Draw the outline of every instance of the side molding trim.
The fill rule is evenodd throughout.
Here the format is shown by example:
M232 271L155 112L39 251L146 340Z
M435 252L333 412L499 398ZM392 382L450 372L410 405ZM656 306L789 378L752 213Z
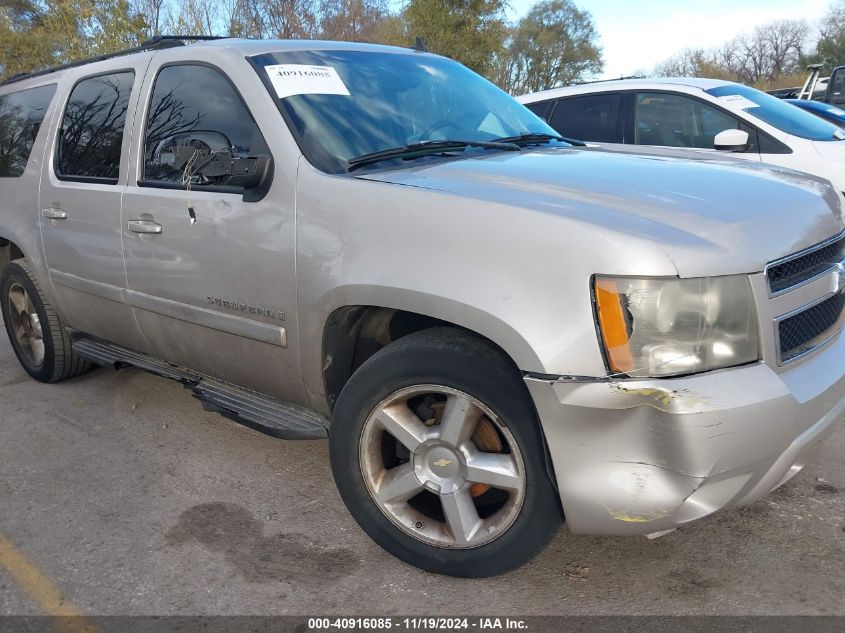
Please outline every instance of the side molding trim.
M197 307L131 290L126 290L127 303L131 306L165 316L258 341L264 343L287 348L287 337L285 328L259 322L239 316L224 314L208 309Z
M83 293L201 326L283 348L287 348L287 337L285 328L235 315L224 314L213 310L183 303L87 279L68 273L53 269L49 272L54 283Z

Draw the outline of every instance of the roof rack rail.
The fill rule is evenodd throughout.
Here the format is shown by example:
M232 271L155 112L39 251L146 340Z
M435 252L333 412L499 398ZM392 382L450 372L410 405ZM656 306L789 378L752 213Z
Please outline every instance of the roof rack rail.
M607 82L627 80L645 79L647 75L631 75L627 76L623 76L589 81L582 82L572 85L587 85Z
M85 65L96 62L147 51L157 50L186 45L184 41L208 41L228 38L216 36L200 36L186 35L182 36L164 35L158 35L144 41L138 46L129 48L106 54L91 57L59 65L41 70L16 74L0 82L0 86L15 83L30 78L42 76L55 72Z

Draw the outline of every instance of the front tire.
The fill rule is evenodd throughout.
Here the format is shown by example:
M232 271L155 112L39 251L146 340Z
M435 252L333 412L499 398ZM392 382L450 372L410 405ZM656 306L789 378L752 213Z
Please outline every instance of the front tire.
M26 259L20 259L7 264L0 276L0 301L4 323L13 349L20 363L33 379L46 383L54 383L80 374L90 369L90 364L73 352L70 340L57 314L41 289L34 271Z
M376 542L399 559L426 570L460 577L482 577L500 574L524 564L544 549L562 523L559 501L546 468L545 449L536 413L517 370L505 355L485 341L452 328L437 328L406 336L377 352L354 373L338 399L330 432L331 469L343 500L358 523Z

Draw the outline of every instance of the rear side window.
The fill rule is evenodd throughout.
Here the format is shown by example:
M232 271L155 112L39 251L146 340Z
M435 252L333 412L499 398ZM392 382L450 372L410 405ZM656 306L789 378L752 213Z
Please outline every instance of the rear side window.
M528 109L541 118L546 119L549 108L554 102L552 101L542 101L540 102L536 102L524 104Z
M828 93L829 94L831 103L840 104L845 104L845 67L843 67L835 70L829 82Z
M615 143L622 143L621 125L619 119L620 95L616 93L603 93L598 94L567 98L558 101L549 121L552 127L563 136L585 141Z
M143 180L147 183L187 184L188 178L193 186L212 185L226 186L231 184L231 179L225 176L206 182L190 174L191 167L215 154L231 155L237 158L269 156L270 152L258 127L240 96L231 83L219 70L205 66L192 64L167 66L161 70L156 80L150 104L145 137L145 156Z
M87 78L81 81L73 88L66 108L60 133L56 164L58 176L73 179L89 179L117 184L118 179L124 128L135 73L129 71Z
M56 85L47 85L0 96L0 177L18 177L23 174L44 117L56 90Z

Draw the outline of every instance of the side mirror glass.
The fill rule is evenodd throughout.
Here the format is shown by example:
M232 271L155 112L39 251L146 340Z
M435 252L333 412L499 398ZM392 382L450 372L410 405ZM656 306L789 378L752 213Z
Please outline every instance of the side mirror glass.
M714 139L714 148L717 150L731 152L743 152L747 150L750 138L748 132L738 129L729 129L721 132L716 135Z

